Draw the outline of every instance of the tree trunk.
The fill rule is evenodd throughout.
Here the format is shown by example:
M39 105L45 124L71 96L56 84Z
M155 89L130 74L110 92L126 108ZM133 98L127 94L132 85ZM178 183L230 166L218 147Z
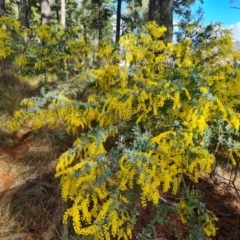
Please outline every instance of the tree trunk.
M5 0L0 0L0 17L4 16L6 13L5 4Z
M58 22L60 22L60 18L58 9L56 9L56 18Z
M99 44L102 41L103 37L103 11L102 0L99 0L98 3L98 30Z
M160 10L160 20L159 24L162 25L163 25L167 28L167 32L165 33L164 40L165 43L169 43L173 41L173 1L175 0L159 0Z
M51 13L49 2L48 0L41 0L41 17L42 25L46 24L50 25L50 21Z
M87 26L85 22L83 25L83 35L85 43L88 45L88 41L87 32Z
M121 10L122 0L117 0L117 13L116 28L116 43L118 43L120 38L121 21Z
M30 28L29 19L29 11L28 4L27 0L23 0L23 14L24 12L23 17L23 25L28 28Z
M60 21L59 7L59 0L55 0L54 3L55 8L54 9L56 14L56 18L57 22L59 22L60 24L61 19Z
M65 4L66 6L65 0L61 0L61 24L64 29L65 29L66 25L66 8Z
M156 0L150 0L149 5L148 20L149 21L154 21L155 19L156 4Z

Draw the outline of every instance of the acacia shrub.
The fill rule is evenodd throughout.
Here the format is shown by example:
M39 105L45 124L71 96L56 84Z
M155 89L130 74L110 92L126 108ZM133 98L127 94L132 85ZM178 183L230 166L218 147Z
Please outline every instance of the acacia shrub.
M8 17L0 17L0 45L3 46L0 50L0 60L2 64L5 62L11 65L16 76L18 78L22 80L38 76L43 76L47 79L52 80L53 76L57 76L58 79L69 80L70 77L75 76L84 70L84 64L89 61L89 55L90 47L86 45L85 41L79 36L79 29L76 27L70 27L64 30L61 26L55 25L56 26L43 25L35 29L28 29L21 25L18 20Z
M182 182L185 176L196 183L202 173L210 173L215 160L215 153L221 147L231 159L233 166L238 160L240 143L238 142L239 124L238 99L239 85L237 81L239 74L239 53L234 50L231 40L231 36L227 31L218 30L216 36L196 45L190 38L177 43L165 45L160 39L167 29L157 26L154 22L150 22L138 33L131 33L122 37L120 41L121 50L117 51L115 47L103 42L98 49L98 57L107 59L106 64L98 69L88 68L79 77L84 94L84 99L72 98L68 87L62 87L46 94L43 90L41 98L24 99L21 103L21 109L15 113L9 124L10 130L17 130L26 122L30 121L33 129L38 129L46 125L53 129L59 122L64 123L66 132L76 138L72 147L62 154L56 167L56 175L60 180L62 199L70 203L63 217L64 224L70 220L76 233L85 239L131 239L138 236L133 236L133 229L141 208L153 206L152 223L163 223L160 208L165 203L160 200L164 193L169 192L178 196L179 201L172 206L172 210L189 229L188 239L205 239L216 235L215 216L207 210L196 191L188 189ZM126 64L119 64L122 60Z
M27 41L24 49L18 54L14 60L14 63L17 68L19 68L19 72L18 77L20 78L39 75L45 75L45 79L49 78L51 79L53 75L57 76L58 80L68 80L71 76L75 75L80 72L83 68L83 63L89 51L89 47L86 45L85 41L80 38L78 34L78 28L74 27L70 27L65 30L60 26L55 26L43 25L34 30L28 33L28 41Z

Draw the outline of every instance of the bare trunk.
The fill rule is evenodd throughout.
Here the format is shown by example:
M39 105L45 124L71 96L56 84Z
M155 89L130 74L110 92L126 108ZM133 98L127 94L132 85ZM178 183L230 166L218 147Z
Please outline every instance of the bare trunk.
M116 30L116 43L118 43L120 38L121 21L121 10L122 0L118 0L117 3L117 15Z
M165 33L164 40L165 43L169 43L173 41L173 0L159 0L160 8L160 25L164 25L167 29L167 32Z
M56 14L56 18L57 22L61 23L60 22L60 15L58 5L59 7L59 0L54 0L54 4L55 8L54 9Z
M49 2L48 0L41 0L41 17L42 25L46 24L50 25L50 21L51 13Z
M83 35L85 43L88 45L87 31L87 26L84 22L83 27Z
M66 25L66 8L65 4L66 6L65 0L61 0L61 24L64 29L65 29Z
M150 0L149 5L148 20L149 21L154 21L155 19L156 4L156 0Z
M56 18L59 23L60 21L60 19L59 12L56 8Z
M102 40L103 36L103 28L102 30L103 26L103 13L102 0L99 0L98 3L98 28L99 40L99 44Z
M23 0L23 10L24 14L23 19L24 17L23 22L24 26L28 28L30 28L29 19L29 11L28 4L27 0Z
M5 0L0 0L0 17L4 16L6 13L5 4Z

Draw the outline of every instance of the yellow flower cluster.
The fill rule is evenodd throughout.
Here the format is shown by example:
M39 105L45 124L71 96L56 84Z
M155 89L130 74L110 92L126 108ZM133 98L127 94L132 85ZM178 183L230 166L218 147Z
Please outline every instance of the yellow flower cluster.
M216 226L215 228L215 223L218 219L218 218L214 216L210 216L208 215L205 220L204 227L204 231L207 236L207 237L216 236L217 230Z
M216 236L217 228L215 227L215 223L218 219L210 212L207 211L205 214L206 216L203 221L205 221L200 225L202 225L204 233L206 234L207 240L208 238L209 237ZM185 200L181 200L177 206L177 210L180 217L183 223L187 223L189 219L190 215L191 215L194 213L190 211L192 211Z
M130 120L132 115L133 115L133 111L132 107L133 103L133 97L130 93L129 95L129 89L128 91L127 89L120 92L116 95L110 96L109 97L106 102L104 106L104 110L100 116L100 118L103 117L104 119L104 114L111 112L114 114L116 120L118 119L126 121Z
M162 186L162 191L167 192L171 188L174 193L177 192L181 179L181 174L187 174L193 181L197 181L200 173L205 172L209 173L211 171L211 167L215 159L213 155L206 150L199 148L192 148L192 153L190 158L187 153L179 142L179 137L183 143L185 142L188 147L192 142L192 135L190 134L184 133L178 136L177 133L172 131L168 131L159 134L150 140L150 144L157 144L157 148L155 151L151 150L148 152L136 152L134 156L136 163L135 163L124 154L119 161L120 170L117 176L120 183L119 187L121 191L125 191L127 189L132 189L135 181L140 186L141 190L141 201L143 206L147 206L147 202L151 202L156 205L159 203L159 186ZM141 161L140 159L146 159L145 161Z
M46 24L41 26L36 30L36 32L38 36L41 41L41 42L56 43L57 41L57 39L52 36L52 30L51 26L50 26Z
M186 218L190 215L191 211L189 207L185 201L183 200L182 199L178 205L178 210L177 208L180 217L183 223L187 223L187 219Z
M152 34L155 38L159 38L167 31L166 27L161 27L157 26L156 22L154 21L152 22L148 22L146 26L146 28L148 32L148 33Z
M0 52L0 60L5 59L13 54L16 46L13 45L15 45L12 41L14 37L13 33L15 32L19 32L20 35L20 23L16 20L12 18L6 17L1 17L0 20L0 47L1 45Z
M102 42L100 46L98 46L98 57L102 58L103 57L107 57L109 60L109 58L112 54L114 49L113 46L110 45L106 42Z
M80 153L81 152L74 152L70 149L60 157L56 170L57 170L56 177L62 177L60 182L62 193L62 197L64 200L71 199L74 203L64 214L63 223L67 222L68 217L72 217L73 224L75 232L80 235L89 235L94 236L94 239L99 240L111 239L112 236L128 240L132 238L132 226L131 219L127 212L121 214L117 212L115 204L119 204L119 202L127 202L127 199L123 196L119 195L117 203L116 199L110 198L111 193L107 187L106 182L102 184L96 184L96 180L102 173L107 165L104 168L99 166L98 162L96 160L97 156L107 154L103 144L107 137L103 134L101 135L102 141L97 144L93 136L89 136L89 141L79 138L75 141L74 146L76 148L82 148L82 152L84 152L84 159ZM72 164L77 160L78 160L76 164ZM108 223L105 219L109 219Z
M191 148L191 153L192 153L196 156L192 162L191 160L187 167L186 171L190 173L191 174L188 174L191 179L196 182L198 181L199 175L201 172L210 173L211 171L212 164L214 163L215 159L214 155L210 153L206 150L199 147L195 147L197 148Z
M120 66L116 65L105 65L103 69L99 69L95 70L95 74L97 78L97 82L101 89L105 90L109 90L115 85L121 81L119 78L120 74Z

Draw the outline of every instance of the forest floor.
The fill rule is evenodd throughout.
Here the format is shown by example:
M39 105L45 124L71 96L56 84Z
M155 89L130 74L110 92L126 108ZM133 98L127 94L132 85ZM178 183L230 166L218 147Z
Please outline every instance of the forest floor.
M1 91L0 93L0 201L0 240L68 240L81 239L76 237L68 238L71 234L70 230L62 225L62 215L67 206L61 199L58 180L54 177L57 160L60 154L64 152L71 145L72 139L70 139L59 131L52 132L45 129L35 133L31 132L27 129L22 129L16 133L11 133L6 130L6 122L20 101L10 96L8 100L5 95L1 100ZM201 191L203 200L206 204L208 209L214 213L219 219L217 223L218 230L217 235L214 239L223 240L240 240L240 177L239 173L230 168L226 161L222 167L216 167L214 177L204 176L193 186ZM174 239L169 232L167 227L158 226L153 240L169 240ZM179 231L188 231L183 224L179 223ZM147 222L149 213L143 211L143 215ZM170 199L175 197L165 194L164 199ZM8 90L14 92L18 91L11 86ZM186 184L193 185L192 181Z

